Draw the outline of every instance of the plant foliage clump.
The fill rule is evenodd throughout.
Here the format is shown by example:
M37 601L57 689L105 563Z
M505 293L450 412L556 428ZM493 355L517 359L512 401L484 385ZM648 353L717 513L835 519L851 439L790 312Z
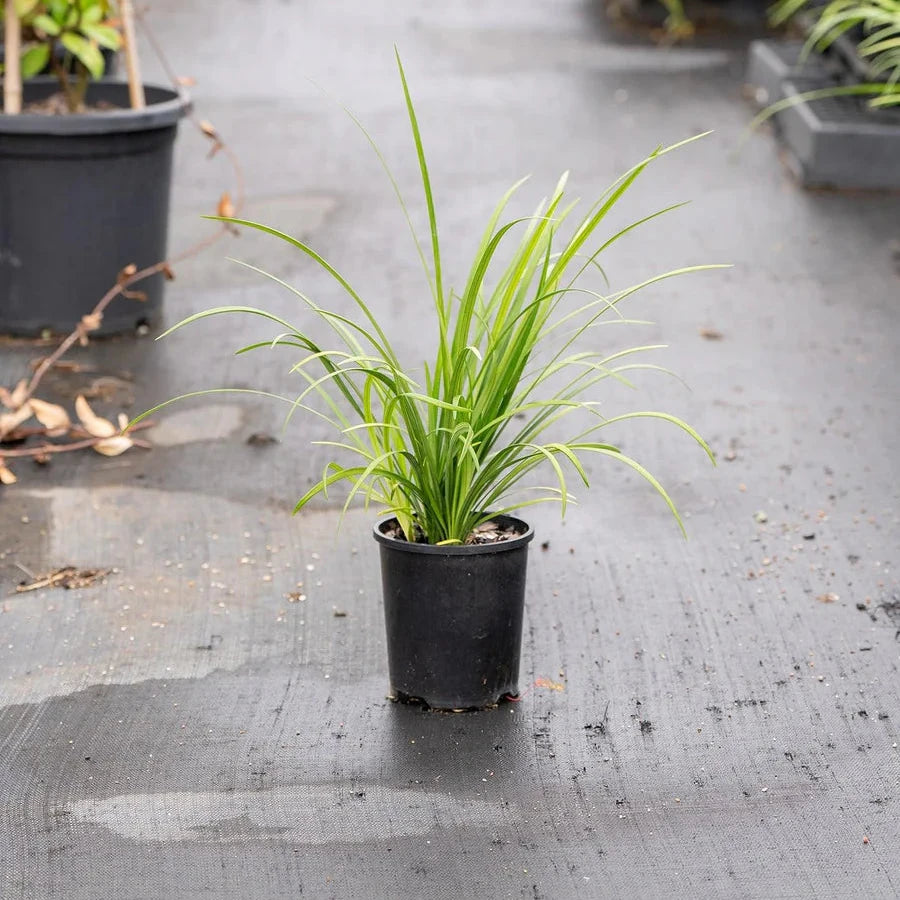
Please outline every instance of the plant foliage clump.
M696 266L668 272L624 289L604 294L578 286L578 280L612 244L642 224L677 207L670 207L646 216L598 241L596 231L649 164L688 141L657 150L623 175L578 219L565 193L566 175L530 217L503 219L507 204L522 182L517 183L500 200L489 219L463 287L458 292L446 287L432 188L416 115L399 58L400 75L430 223L427 250L415 239L429 282L437 333L437 353L417 380L399 358L373 310L342 274L308 245L269 227L244 220L230 221L280 238L321 266L350 297L357 313L354 317L327 309L270 274L266 276L290 289L333 337L329 344L265 310L248 307L219 307L190 316L174 328L217 314L240 313L264 317L282 329L273 339L243 347L239 352L286 346L302 354L290 370L306 383L296 396L278 398L292 404L288 417L301 408L326 419L337 431L336 439L324 442L349 460L329 462L320 479L297 503L295 512L340 481L349 485L347 505L359 494L396 515L407 539L439 543L461 543L476 526L494 514L556 500L566 512L571 474L588 486L585 456L602 456L626 464L650 482L677 517L672 499L649 471L599 435L618 423L637 418L658 418L681 428L714 458L704 440L684 421L663 412L637 411L604 418L595 389L608 379L627 384L629 371L661 368L636 359L659 345L633 346L612 351L596 350L598 327L628 322L619 311L620 305L640 289L670 277L715 266ZM540 466L552 474L552 484L521 492L522 480ZM559 430L575 413L585 414L566 440L548 440L547 429ZM327 412L306 405L317 394ZM384 164L411 227L396 181Z
M847 32L857 34L856 52L867 65L873 82L840 86L809 92L805 99L815 99L830 96L851 95L870 96L869 104L873 107L886 107L900 104L900 0L834 0L824 5L811 0L778 0L770 10L770 19L773 25L781 25L803 12L810 13L812 24L800 57L803 61L813 52L822 53L832 46L837 39Z

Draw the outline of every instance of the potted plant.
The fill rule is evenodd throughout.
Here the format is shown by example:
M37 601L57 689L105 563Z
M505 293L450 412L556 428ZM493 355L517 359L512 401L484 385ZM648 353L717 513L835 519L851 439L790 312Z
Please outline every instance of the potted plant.
M751 124L750 129L773 117L781 140L788 150L788 163L806 186L860 188L900 188L900 51L900 0L834 0L824 5L810 5L809 0L781 0L772 8L771 19L774 25L794 20L805 34L805 41L756 41L751 45L747 81L754 89L754 97L763 108Z
M173 144L178 122L190 107L187 98L176 90L141 84L130 32L130 5L124 1L115 10L108 0L7 0L3 11L5 27L4 103L0 127L0 332L26 335L70 331L128 266L143 267L165 258ZM140 291L131 294L144 303L121 304L104 317L99 332L124 331L157 317L162 299L162 274L147 280ZM105 70L102 49L116 50L122 43L118 23L123 22L129 83L100 80ZM54 75L35 75L49 66ZM63 47L62 58L54 50Z
M580 274L595 269L604 250L638 226L676 207L647 215L599 242L594 235L648 164L689 141L656 151L617 180L576 223L564 176L533 215L504 221L504 211L521 181L505 193L488 221L466 280L459 291L447 288L429 172L409 88L398 56L400 76L417 157L430 228L428 252L415 240L429 283L437 345L434 358L415 373L401 361L372 308L342 274L307 244L266 226L239 219L230 222L276 236L323 268L351 300L356 316L331 311L271 275L267 276L295 293L311 314L312 327L299 328L266 310L250 307L218 307L190 316L165 333L219 314L246 314L268 319L279 331L274 339L245 346L239 352L286 347L300 356L291 370L306 381L304 391L283 401L323 418L337 431L334 441L323 441L338 453L318 482L297 502L295 512L342 481L349 486L345 507L360 496L386 510L373 531L380 548L392 695L439 708L482 708L517 692L527 548L534 532L512 512L538 503L557 502L566 512L571 473L587 487L586 456L599 456L623 463L647 479L678 518L673 502L652 473L597 434L630 419L656 418L681 428L713 459L710 448L688 424L664 412L636 411L604 418L595 389L608 380L627 385L630 370L659 368L634 357L659 347L642 345L600 351L597 337L620 333L606 325L627 323L618 307L637 290L672 276L713 266L678 269L606 295L576 284ZM527 477L540 467L552 476L550 485L532 485ZM189 394L170 400L141 415L138 420ZM405 211L397 184L379 153ZM314 396L321 401L319 410L308 404Z

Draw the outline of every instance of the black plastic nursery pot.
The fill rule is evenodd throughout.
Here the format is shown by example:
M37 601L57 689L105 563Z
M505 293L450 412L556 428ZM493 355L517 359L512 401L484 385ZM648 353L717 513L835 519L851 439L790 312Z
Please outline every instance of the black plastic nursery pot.
M118 272L132 263L140 269L165 259L173 147L178 122L191 108L187 98L170 89L145 85L146 108L130 110L127 84L105 81L90 84L86 103L115 107L102 112L70 115L0 115L0 333L30 336L46 331L68 332L116 282ZM153 324L160 316L164 279L160 273L134 285L147 296L143 302L119 297L106 308L100 333L110 334L133 330L140 323ZM42 77L24 83L23 105L44 99L58 90L56 80Z
M380 550L391 693L397 700L422 703L437 709L480 709L494 705L507 695L517 696L528 547L534 535L527 523L500 514L492 519L504 528L512 526L518 534L514 538L490 544L442 546L409 542L387 534L397 522L392 516L377 523L373 531Z

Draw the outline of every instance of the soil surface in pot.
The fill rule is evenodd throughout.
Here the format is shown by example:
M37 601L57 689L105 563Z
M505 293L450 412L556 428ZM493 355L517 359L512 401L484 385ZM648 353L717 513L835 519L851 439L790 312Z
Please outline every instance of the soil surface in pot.
M524 533L511 526L502 526L493 521L488 520L475 528L467 537L464 543L466 545L478 545L496 543L513 539ZM385 536L402 541L408 540L398 523L395 521L384 530ZM421 540L417 540L416 543L426 543Z
M40 100L28 103L23 107L23 112L28 114L47 115L53 116L58 115L68 115L73 114L68 107L65 96L61 91ZM77 110L75 114L100 114L121 108L109 102L104 101L99 103L83 105Z

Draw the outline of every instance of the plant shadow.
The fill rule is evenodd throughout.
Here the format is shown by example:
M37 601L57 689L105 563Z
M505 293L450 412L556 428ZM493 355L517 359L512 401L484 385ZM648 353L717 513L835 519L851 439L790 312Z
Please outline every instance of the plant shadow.
M502 783L526 762L532 749L528 739L527 717L516 703L505 702L494 708L479 711L457 713L432 710L409 704L393 703L388 711L385 733L386 751L384 755L385 774L409 785L438 786L447 791L481 791L486 784Z

